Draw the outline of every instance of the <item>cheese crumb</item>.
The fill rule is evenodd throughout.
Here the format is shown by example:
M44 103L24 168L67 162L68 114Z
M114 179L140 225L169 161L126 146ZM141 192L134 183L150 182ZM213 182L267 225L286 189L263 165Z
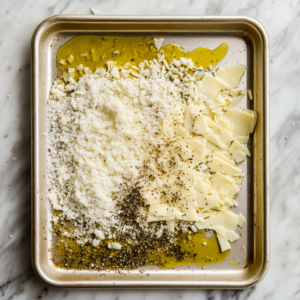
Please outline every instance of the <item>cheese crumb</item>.
M159 51L164 41L164 39L162 38L158 38L160 39L154 39L155 45L155 49L156 47L157 51Z
M105 235L104 234L101 230L95 229L94 233L96 237L100 238L101 239L105 239Z
M112 242L114 243L111 243L111 247L116 250L120 250L122 247L122 245L116 242Z
M96 239L95 238L92 242L92 244L94 247L98 247L98 246L100 242L100 240Z
M253 99L252 91L250 90L248 90L248 96L250 100L254 100Z

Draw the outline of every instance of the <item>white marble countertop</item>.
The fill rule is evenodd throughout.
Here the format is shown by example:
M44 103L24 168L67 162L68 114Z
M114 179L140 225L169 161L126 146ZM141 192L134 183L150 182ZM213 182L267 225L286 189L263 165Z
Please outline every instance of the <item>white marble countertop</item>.
M261 0L229 1L215 0L210 1L184 0L165 1L157 0L116 0L104 1L90 0L86 1L72 0L23 0L0 1L0 57L1 61L0 100L0 205L1 209L0 228L0 299L106 299L133 300L146 299L150 300L185 299L300 299L300 239L296 237L300 226L298 213L300 209L300 102L299 98L300 76L300 2L291 0ZM269 35L271 47L270 54L270 102L271 150L270 163L271 193L270 197L271 259L270 269L264 280L255 287L244 290L67 290L58 290L50 288L41 283L35 275L31 266L30 243L30 86L30 44L33 31L42 20L52 15L61 14L89 14L92 6L101 14L162 15L246 15L257 19L264 25Z

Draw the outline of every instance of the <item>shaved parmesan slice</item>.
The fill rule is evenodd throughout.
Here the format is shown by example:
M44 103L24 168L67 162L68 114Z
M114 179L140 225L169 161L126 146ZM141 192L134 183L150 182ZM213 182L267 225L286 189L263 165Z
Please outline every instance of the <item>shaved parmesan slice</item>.
M245 160L246 158L246 154L238 150L235 150L234 153L233 157L237 164L238 163L239 163ZM232 151L231 149L230 151Z
M242 228L244 223L246 220L244 216L240 213L238 217L238 225Z
M242 173L242 170L237 167L235 167L232 165L219 158L214 155L213 154L213 159L211 163L210 168L212 172L219 172L224 173L231 176Z
M194 189L202 193L206 194L210 192L210 186L200 177L201 176L197 174L196 176L195 174L195 180Z
M203 226L207 226L204 228L211 228L215 226L223 226L227 230L235 230L237 226L239 217L238 215L231 212L227 210L222 210L216 215L211 215L209 218L205 219L204 223L200 223L196 222L195 224L200 230L202 225ZM198 226L199 224L200 228Z
M221 127L225 129L230 132L231 132L234 127L234 124L233 124L226 118L222 116L216 116L216 119L220 126Z
M227 91L222 91L218 93L220 94L218 94L216 99L223 107L226 106L227 101L226 100L230 101L229 92L230 91L225 90Z
M201 143L205 143L206 145L207 141L204 137L200 136L194 136L193 139L194 139L201 142Z
M204 156L197 154L193 154L193 159L190 165L191 170L192 169L199 165L203 160L202 156L203 157Z
M222 107L219 107L211 109L211 112L215 114L216 115L222 115L223 111L223 108Z
M222 128L221 130L220 128L219 138L221 142L227 145L227 144L233 140L233 138L231 134L226 129Z
M238 142L236 141L234 141L230 147L230 148L228 149L233 151L238 150L244 153L248 156L250 156L250 153L248 149Z
M173 115L174 120L178 122L183 123L184 121L185 106L182 104L176 104L174 108L172 113Z
M231 103L227 106L227 108L231 108L236 106L244 97L245 95L243 94L241 95L240 95L232 99Z
M157 38L159 39L154 39L155 47L157 50L158 51L159 51L164 41L164 39L162 38Z
M169 216L157 217L150 213L149 214L147 218L147 222L165 221L171 221L175 219L175 220L180 221L180 220L184 221L188 221L193 222L201 220L202 218L197 215L197 211L194 209L192 210L194 211L189 214L183 214L183 215L179 217Z
M210 74L205 74L202 80L201 90L201 94L205 97L205 101L208 107L213 108L219 106L220 106L220 104L216 99L217 96L220 91L229 88L229 85L220 78L218 77L214 77Z
M224 227L225 226L208 226L207 228L207 225L202 225L202 227L200 222L197 222L197 226L196 226L199 230L204 229L209 229L214 230L214 231L222 236L225 236L225 231L226 231Z
M219 148L224 149L226 148L226 144L222 143L219 136L217 134L213 133L207 133L209 134L205 134L205 136L207 139L209 141L219 147Z
M205 144L195 139L189 139L188 141L188 145L191 147L192 151L192 158L193 160L190 166L192 168L193 168L197 165L204 160L205 157L207 152L206 149Z
M239 93L241 94L232 99L230 104L229 104L227 108L231 108L234 107L245 97L246 93L246 89L245 88Z
M234 180L230 177L217 172L214 176L212 180L213 183L212 186L217 192L224 195L228 195L230 192L233 185L235 185L235 184Z
M230 196L220 194L219 195L222 200L224 204L225 207L226 205L227 209L228 209L232 207L233 205L233 201L228 197ZM214 192L214 189L211 191Z
M234 166L236 166L233 160L232 159L230 154L224 151L217 153L215 153L215 156L220 158L220 159L224 160L230 164Z
M186 217L185 220L192 221L197 221L197 210L195 208L189 207L187 208L189 209L185 209L184 212L184 216Z
M249 140L249 135L247 136L241 136L235 137L235 140L242 144L247 144Z
M231 103L235 96L236 97L240 95L244 92L244 90L240 88L235 88L237 89L233 89L222 91L218 94L217 99L220 103L224 104L224 106L226 105L228 101Z
M158 191L154 192L156 191L150 187L148 187L148 191L143 191L142 194L143 198L146 200L146 204L150 205L159 204L161 203L160 196Z
M216 151L221 148L219 148L215 145L209 141L207 141L207 148L209 155L210 155ZM221 150L219 151L224 151L225 150Z
M229 148L229 151L236 163L239 163L245 160L246 158L246 156L250 156L249 150L242 145L242 144L235 140L231 145Z
M239 191L240 193L240 187L238 187L235 183L233 186L232 184L231 190L229 194L229 197L232 199Z
M193 138L188 140L188 144L191 148L192 150L192 154L196 154L201 155L202 159L203 160L206 154L206 152L205 143Z
M190 136L186 130L180 125L176 125L178 126L174 126L174 131L177 135L182 137L185 138L190 138Z
M215 122L211 120L208 118L206 118L208 125L215 129L209 131L209 133L203 135L209 140L209 141L217 146L222 149L226 148L228 143L232 141L234 139L233 138L230 132L225 129L221 127Z
M230 164L234 166L236 166L229 153L222 151L224 152L219 152L214 154L214 156L220 158L220 159L225 161Z
M224 237L225 235L225 228L222 226L215 226L211 228L211 229L215 230L218 234Z
M230 243L229 243L227 239L218 234L217 235L218 240L221 250L221 252L224 252L230 249L231 249Z
M214 196L200 193L200 192L195 191L195 194L197 203L197 207L203 208L206 211L212 208L214 208L219 206L223 203L215 194Z
M225 230L225 235L222 236L224 237L231 242L233 242L239 238L239 236L234 232L236 231L230 230Z
M213 129L218 129L221 127L215 122L215 118L214 120L211 116L204 116L206 117L206 121L209 127Z
M224 153L222 152L226 151L226 149L222 149L214 145L213 151L210 153L210 160L211 162L212 154L220 153ZM210 143L211 145L213 144L211 143Z
M226 112L224 116L231 122L234 124L233 135L234 137L238 137L247 136L251 133L253 132L256 123L257 115L255 111L247 110L248 109L240 110L235 108L231 108Z
M193 132L195 132L197 134L201 134L203 135L209 133L211 130L208 126L206 119L202 114L199 114L195 116L195 120L192 128Z
M182 213L177 210L177 209L166 204L160 203L162 204L156 204L152 205L149 207L149 211L155 216L174 216L178 218L183 215L182 214Z
M193 130L193 119L192 112L196 110L197 108L196 106L192 105L191 105L187 107L186 110L185 118L184 123L184 127L187 132L189 132Z
M166 222L168 227L168 231L173 232L174 232L175 226L175 221L173 220L168 221Z
M165 221L169 221L174 219L174 218L167 216L163 217L159 217L155 216L151 213L149 212L147 216L147 222Z
M220 78L227 84L229 89L231 89L236 88L239 84L245 72L246 68L246 66L244 65L236 65L234 66L223 66L218 69L216 73L216 75Z

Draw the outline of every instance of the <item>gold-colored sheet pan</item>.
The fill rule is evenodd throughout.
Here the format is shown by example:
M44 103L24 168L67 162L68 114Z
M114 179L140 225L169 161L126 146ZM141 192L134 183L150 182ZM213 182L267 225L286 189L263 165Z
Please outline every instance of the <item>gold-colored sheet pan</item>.
M186 17L158 16L106 16L60 15L45 20L35 30L32 40L32 263L38 277L46 283L54 287L93 288L145 288L149 287L164 288L246 288L259 282L265 276L269 263L269 155L269 123L268 58L269 44L267 35L263 27L256 20L246 17L212 17L190 16ZM46 151L47 138L42 134L46 131L46 103L51 85L56 76L56 56L58 48L72 38L81 34L158 36L164 37L166 42L174 42L190 50L199 47L215 48L224 42L230 45L229 51L221 64L244 64L248 67L246 77L240 85L252 90L254 100L250 101L247 97L241 102L242 106L258 111L258 119L255 131L248 145L252 155L242 167L246 176L240 193L238 197L239 207L233 210L241 212L248 218L242 230L240 239L233 243L231 252L225 262L207 266L203 269L193 265L166 270L161 270L156 267L146 267L146 273L139 270L119 272L107 271L66 270L57 268L53 262L53 237L51 231L51 208L46 199L47 182ZM230 259L246 261L238 265L229 264Z

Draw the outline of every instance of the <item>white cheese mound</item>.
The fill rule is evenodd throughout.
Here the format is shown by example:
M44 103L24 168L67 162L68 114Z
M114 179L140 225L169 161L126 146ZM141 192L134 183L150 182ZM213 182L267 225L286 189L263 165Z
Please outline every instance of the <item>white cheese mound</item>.
M67 84L59 80L53 85L48 103L48 123L49 145L48 160L49 198L55 209L62 210L63 216L70 220L78 219L86 222L89 227L99 223L105 230L117 223L115 205L112 199L112 194L119 191L124 177L134 180L138 175L138 167L142 164L141 154L145 141L161 131L162 120L171 112L174 104L183 102L178 89L172 82L159 78L157 71L154 67L151 73L144 72L148 78L144 76L137 78L115 79L115 68L112 68L112 74L100 69L93 74L85 74L77 83Z
M222 66L213 76L208 71L200 81L188 73L195 69L191 60L184 58L167 64L163 55L158 54L158 60L148 61L128 70L115 66L113 62L107 62L107 71L99 68L93 74L85 67L85 75L76 83L70 75L73 71L62 79L58 79L52 87L48 104L48 180L49 190L48 197L54 209L60 211L62 217L77 223L77 229L73 234L80 239L76 242L83 244L90 241L95 248L107 235L111 238L111 227L123 232L130 227L120 225L117 203L122 198L123 184L138 186L147 208L141 208L137 220L143 228L156 221L167 221L167 226L161 225L155 234L158 239L165 230L174 231L179 220L190 222L189 226L181 226L182 230L190 228L192 233L202 229L212 229L216 231L222 252L230 249L230 243L239 238L234 230L245 222L245 218L230 211L231 207L238 206L236 197L241 188L241 180L245 176L237 164L243 162L250 153L243 145L248 142L249 136L254 130L257 117L256 112L234 108L247 93L238 87L239 83L245 72L245 66ZM112 242L107 245L109 249L121 250L121 244ZM163 40L157 40L156 45L159 50ZM89 234L94 234L95 239L84 237Z

